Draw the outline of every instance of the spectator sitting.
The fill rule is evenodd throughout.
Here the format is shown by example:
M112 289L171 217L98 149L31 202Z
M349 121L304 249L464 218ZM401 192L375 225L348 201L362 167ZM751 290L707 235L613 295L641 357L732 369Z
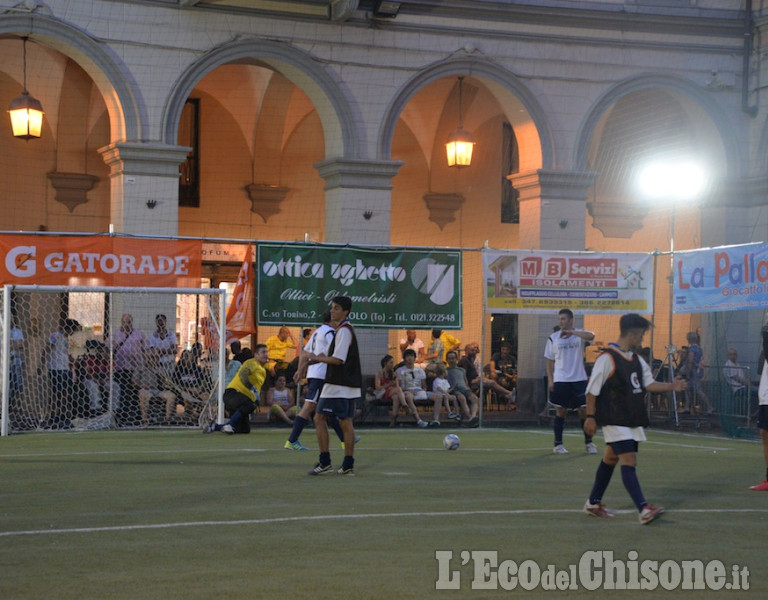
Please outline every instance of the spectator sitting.
M432 385L433 394L440 396L448 414L448 419L460 421L460 414L456 405L457 401L456 396L452 394L450 390L451 386L449 381L446 378L447 369L442 363L434 363L433 367L435 375ZM435 417L434 421L439 422L439 418ZM435 412L439 415L439 409Z
M724 367L724 376L735 394L743 392L748 388L750 384L746 368L738 364L738 351L734 348L729 348L727 352L728 358Z
M404 393L407 403L409 395L414 404L418 401L432 400L433 404L433 420L429 425L435 427L440 425L439 420L439 416L442 403L442 395L439 394L427 393L426 388L426 375L424 369L415 365L416 353L409 349L403 353L405 364L395 371L400 386ZM420 422L419 426L424 427Z
M413 402L412 394L406 395L400 387L395 371L394 364L394 358L390 355L385 355L381 360L382 369L375 374L375 388L374 395L378 401L392 401L392 413L389 425L391 427L396 425L398 413L401 406L410 414L414 416L417 424L421 427L425 427L426 423L420 418L418 411Z
M424 361L425 349L424 344L422 340L418 338L415 330L406 330L406 337L400 340L399 346L401 354L405 352L405 350L410 349L416 352L416 363L423 368L425 360ZM403 364L402 362L394 368L399 368Z
M289 364L287 361L287 350L296 348L296 343L288 327L281 326L276 336L270 336L265 343L267 348L269 359L267 370L274 377L281 371L287 370Z
M105 410L104 399L109 397L112 411L116 409L119 405L120 389L118 383L110 378L113 365L110 362L106 346L97 340L90 339L85 342L86 353L77 359L75 369L78 381L88 397L90 413L97 414Z
M464 355L458 363L458 365L465 370L467 379L470 385L470 389L476 394L480 394L480 387L482 381L483 390L491 390L509 403L514 406L515 398L515 394L514 390L509 390L503 387L493 379L483 374L478 364L479 347L479 343L471 343L466 345Z
M269 422L281 422L289 425L293 425L293 420L296 416L297 408L292 390L286 388L286 376L281 373L276 377L274 386L267 391L266 396L266 402L269 409Z
M511 344L505 342L501 344L500 352L493 354L491 360L490 377L497 382L504 388L511 391L515 386L517 377L516 372L516 359L511 351L512 349Z
M160 364L160 354L156 348L147 348L144 353L144 360L141 366L134 371L132 384L138 389L138 394L142 426L147 427L150 423L150 404L153 399L160 399L165 405L165 420L170 422L176 403L176 395L167 388L172 386L171 378L166 374Z
M450 392L455 395L462 412L470 425L477 425L478 398L469 388L469 384L466 375L466 370L458 365L458 354L454 351L449 351L446 356L448 362L448 366L446 375L451 387Z
M172 379L177 396L176 401L180 400L183 407L182 413L186 415L186 419L195 419L199 411L200 406L206 401L211 389L211 383L205 372L199 365L194 350L183 351L173 372ZM174 416L166 411L167 421Z

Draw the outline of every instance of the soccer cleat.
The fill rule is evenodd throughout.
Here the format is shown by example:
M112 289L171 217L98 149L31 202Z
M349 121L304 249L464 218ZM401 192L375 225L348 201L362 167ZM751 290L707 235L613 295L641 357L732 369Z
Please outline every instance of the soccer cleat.
M216 421L211 421L209 424L204 427L203 432L205 434L209 434L215 431L216 431Z
M568 454L568 450L561 444L557 444L559 445L554 446L553 451L554 454Z
M601 518L614 518L614 514L607 510L602 502L598 502L594 504L590 503L589 498L584 505L584 512L589 515L594 517Z
M303 451L309 450L301 444L298 440L295 442L291 442L287 439L284 445L284 449L287 449Z
M664 511L664 507L655 507L647 503L639 514L639 520L640 524L647 524L649 523L661 515Z
M428 427L428 423L420 419L417 422L417 426L420 428L426 428Z
M768 481L763 480L760 484L753 486L752 485L749 489L751 490L758 491L768 491Z
M308 475L314 476L323 475L333 474L334 472L332 467L330 464L326 465L322 465L322 464L318 462L313 469L308 472Z
M221 431L224 433L229 434L233 434L235 433L233 428L231 424L226 424L221 427Z
M351 476L355 476L354 469L352 468L346 468L342 467L336 472L340 475Z
M598 451L594 443L590 442L586 444L585 445L585 450L587 454L589 454L593 455L598 453Z

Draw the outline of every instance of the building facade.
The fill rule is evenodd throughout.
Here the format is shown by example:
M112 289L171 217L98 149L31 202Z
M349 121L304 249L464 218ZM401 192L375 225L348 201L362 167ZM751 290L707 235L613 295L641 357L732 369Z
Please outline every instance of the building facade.
M0 102L7 105L24 87L44 105L45 117L41 139L14 140L7 119L0 122L2 220L5 231L117 232L201 237L210 240L277 240L434 247L622 251L681 249L761 241L768 239L768 99L761 89L766 78L764 1L692 0L667 3L649 0L536 1L476 0L389 2L358 0L212 1L178 0L0 0ZM655 159L672 164L694 159L707 173L707 190L692 205L673 194L652 205L634 186L642 165ZM543 343L556 318L520 317L517 328L521 391L540 387ZM465 270L463 342L479 339L489 321L482 313L482 275L470 259ZM712 347L739 343L744 358L756 354L759 313L749 311L728 317L728 339L704 340ZM475 148L471 167L448 167L444 141L460 125L474 136ZM371 369L402 332L370 334L366 361ZM675 317L675 338L700 325L708 332L706 318ZM236 278L236 266L211 261L211 282ZM616 323L587 318L587 324L610 342ZM664 323L670 309L661 292L655 317ZM661 261L660 280L670 268Z

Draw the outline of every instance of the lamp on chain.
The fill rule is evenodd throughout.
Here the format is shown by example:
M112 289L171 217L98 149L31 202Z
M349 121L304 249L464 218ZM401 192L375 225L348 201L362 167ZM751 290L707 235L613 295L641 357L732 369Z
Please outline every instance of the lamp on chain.
M449 167L462 167L471 165L473 149L475 143L473 135L463 129L462 122L462 93L463 77L458 77L458 126L456 130L449 135L446 144L447 161Z
M40 101L29 94L26 84L26 47L27 37L23 37L23 90L21 95L11 100L8 111L10 115L13 135L18 138L27 140L41 137L41 133L43 116L44 112Z

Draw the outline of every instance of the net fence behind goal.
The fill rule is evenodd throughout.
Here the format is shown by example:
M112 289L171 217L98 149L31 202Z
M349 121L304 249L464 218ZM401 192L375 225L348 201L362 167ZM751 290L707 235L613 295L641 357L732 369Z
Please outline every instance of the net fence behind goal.
M2 368L2 436L13 432L37 430L82 430L157 427L195 427L217 416L226 356L224 341L219 334L224 321L225 291L216 289L136 288L63 286L19 286L0 287L2 302L0 361Z

